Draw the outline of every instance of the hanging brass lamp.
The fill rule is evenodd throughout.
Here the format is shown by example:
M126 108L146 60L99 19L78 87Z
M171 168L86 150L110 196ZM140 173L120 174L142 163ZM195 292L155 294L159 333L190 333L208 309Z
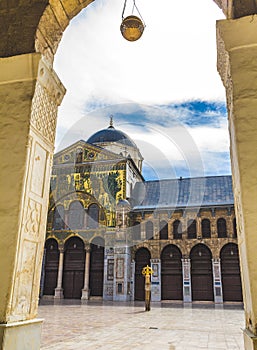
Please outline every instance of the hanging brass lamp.
M131 41L135 41L139 39L142 35L145 27L145 25L137 7L134 0L133 1L132 15L130 15L124 18L124 14L127 0L125 0L122 15L122 22L120 28L122 35L126 40ZM133 15L134 8L135 9L136 9L140 17Z

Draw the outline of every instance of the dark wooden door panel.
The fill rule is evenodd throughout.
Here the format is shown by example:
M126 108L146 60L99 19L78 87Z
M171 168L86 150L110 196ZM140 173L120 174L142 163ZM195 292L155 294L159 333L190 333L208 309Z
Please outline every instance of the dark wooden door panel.
M73 278L74 272L72 271L64 271L63 276L63 288L64 298L71 299L72 299L73 295Z
M71 299L80 299L81 297L82 291L84 284L85 257L84 245L81 239L77 237L73 237L66 242L65 247L64 265L63 280L64 297Z
M90 269L90 280L89 278L90 294L92 296L103 296L103 288L104 266L104 248L103 246L99 246L92 244L91 247Z
M45 278L44 289L43 294L46 295L54 295L54 292L57 285L57 279L58 271L56 270L45 270Z
M162 296L161 296L163 300L183 300L183 293L182 270L182 264L181 260L182 256L181 252L177 246L173 245L167 245L163 250L161 254L161 290Z
M181 300L183 299L182 282L182 276L181 274L175 275L167 274L163 274L162 277L162 281L161 285L162 291L162 300Z
M145 280L144 276L141 275L143 274L136 274L135 277L136 282L135 285L135 300L137 300L141 301L145 300Z
M141 248L136 252L135 259L135 300L144 300L145 298L145 279L143 275L142 274L142 270L146 265L150 266L150 257L151 259L150 252L145 248Z
M241 280L240 275L223 275L223 280L222 278L223 286L223 300L226 301L232 301L241 302L243 301L241 284Z
M223 297L223 301L236 301L241 302L243 301L242 294L241 280L240 269L238 250L237 245L233 243L229 243L222 248L221 253L221 271L222 279Z
M75 299L80 299L82 295L82 290L84 286L84 275L83 271L75 271L73 277L73 285L72 298Z
M214 300L212 276L207 274L203 275L193 275L192 278L192 297L193 301L212 301Z

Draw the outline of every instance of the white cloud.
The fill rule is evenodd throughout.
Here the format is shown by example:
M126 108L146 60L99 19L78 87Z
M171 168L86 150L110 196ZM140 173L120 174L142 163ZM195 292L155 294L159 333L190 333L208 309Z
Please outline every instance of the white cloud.
M146 23L146 27L142 37L136 42L129 42L122 38L119 28L121 21L123 2L119 0L97 0L75 18L65 32L55 59L55 69L68 90L65 103L74 106L86 106L89 101L104 101L110 104L128 102L156 104L195 98L206 99L224 99L224 90L216 69L216 55L215 20L224 16L221 11L212 1L200 0L195 1L189 0L178 1L162 0L141 0L136 3ZM129 9L130 1L127 1ZM60 115L64 112L62 108Z
M157 166L164 169L165 159L173 164L178 164L181 168L189 165L197 171L198 165L188 161L189 145L173 143L176 131L169 121L166 127L162 126L168 118L179 116L183 122L191 112L186 108L176 108L164 107L172 102L182 102L195 99L200 100L225 101L224 89L216 69L216 36L215 23L217 19L223 18L222 12L213 1L199 0L195 1L189 0L172 1L168 0L137 0L137 4L147 26L140 40L130 43L121 37L120 28L123 0L97 0L90 5L73 20L65 32L55 59L55 70L67 89L67 93L59 110L57 140L58 150L79 139L86 139L96 131L108 126L107 116L118 111L134 114L136 110L133 104L137 104L147 113L147 126L158 127L159 135L148 139L146 133L141 137L135 127L131 136L136 138L138 143L142 137L142 153L147 154L146 161L150 167ZM202 159L210 165L209 158L217 161L217 155L222 152L228 152L227 124L222 121L219 126L219 116L210 110L209 116L218 121L218 125L187 127L187 133L191 138ZM150 151L151 141L158 145L159 152ZM162 109L155 108L151 105L163 105ZM131 2L127 0L128 5L131 9ZM199 156L191 155L193 160Z

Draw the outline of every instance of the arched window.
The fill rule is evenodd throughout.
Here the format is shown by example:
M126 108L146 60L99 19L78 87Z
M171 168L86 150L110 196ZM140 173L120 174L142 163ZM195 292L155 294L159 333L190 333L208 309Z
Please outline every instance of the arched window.
M219 218L217 221L217 226L218 238L225 238L227 237L227 233L226 220L223 218Z
M202 237L205 238L211 238L211 231L210 220L208 219L203 219L201 222Z
M237 227L236 218L234 218L233 221L233 237L236 238L237 238Z
M189 239L195 239L197 234L196 225L196 220L190 219L187 224L188 226L187 230L188 238Z
M182 239L182 224L180 220L175 220L173 223L173 238L176 239Z
M56 230L61 230L65 228L64 217L64 207L62 205L58 205L54 210L53 223L53 229Z
M160 227L160 232L159 237L160 235L160 240L167 240L168 238L168 225L166 221L164 219L162 222L161 220Z
M137 221L133 224L132 229L132 234L133 240L140 240L141 238L141 229L140 222L137 222Z
M71 203L69 209L69 226L71 230L73 230L82 229L84 225L84 209L82 203L79 201L75 201Z
M83 150L81 149L77 149L76 154L76 163L82 163L83 154Z
M99 206L96 204L91 204L88 209L88 225L87 223L88 228L93 229L98 227L99 225Z
M153 239L154 234L153 223L151 221L147 221L145 226L146 232L146 240L150 240Z

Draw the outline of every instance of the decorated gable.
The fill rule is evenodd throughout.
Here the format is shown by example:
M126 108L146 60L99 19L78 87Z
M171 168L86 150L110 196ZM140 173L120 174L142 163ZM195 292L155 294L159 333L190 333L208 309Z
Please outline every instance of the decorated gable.
M100 147L89 144L82 140L81 140L59 152L54 156L54 165L63 164L78 164L91 162L98 161L104 161L109 160L124 159L121 155L116 154Z

